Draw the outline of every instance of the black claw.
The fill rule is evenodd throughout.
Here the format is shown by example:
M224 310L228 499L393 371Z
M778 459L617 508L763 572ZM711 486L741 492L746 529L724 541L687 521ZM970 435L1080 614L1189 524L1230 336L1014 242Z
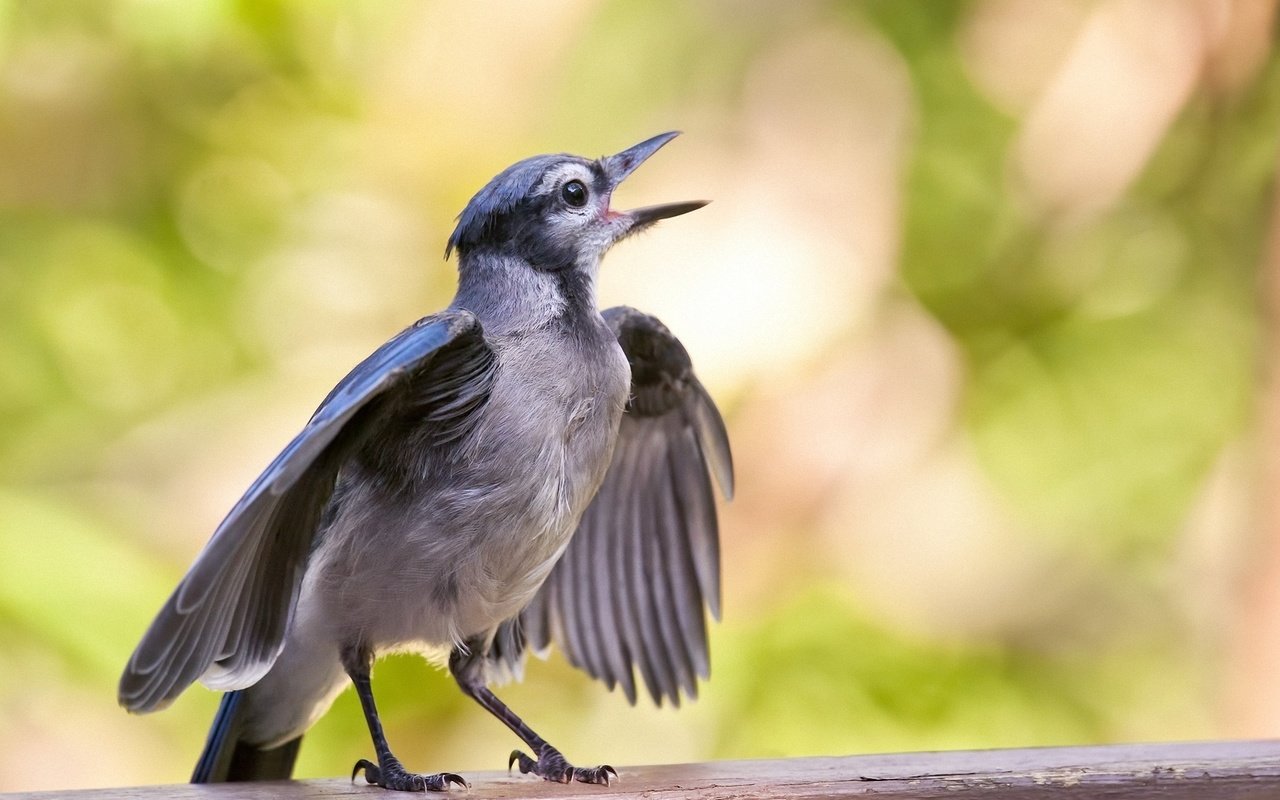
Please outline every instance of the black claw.
M371 784L376 784L379 776L379 769L377 765L366 759L361 759L356 762L353 768L351 775L352 783L361 770L364 770L366 774L366 781Z
M534 773L540 775L544 775L539 769L539 763L523 752L519 750L513 750L509 757L509 762L508 767L509 773L513 764L518 764L520 772L524 774Z
M609 786L611 778L618 778L616 770L607 764L591 768L581 768L570 765L556 749L545 745L540 751L539 758L535 760L520 750L513 750L509 756L508 771L518 763L521 774L535 774L548 781L562 783L569 783L575 780L584 783Z
M470 785L461 776L454 773L441 773L424 775L408 772L394 759L384 767L365 759L360 759L352 770L352 781L362 769L369 784L392 790L421 792L426 791L440 792L447 791L452 784L469 789Z
M617 779L617 773L610 765L602 765L594 768L573 768L571 771L575 780L581 782L591 784L609 786L611 778Z

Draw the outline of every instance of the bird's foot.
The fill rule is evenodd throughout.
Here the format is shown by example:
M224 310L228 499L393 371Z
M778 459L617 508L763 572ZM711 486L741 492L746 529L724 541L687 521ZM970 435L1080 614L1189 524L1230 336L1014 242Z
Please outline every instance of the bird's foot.
M376 764L366 759L359 760L353 769L352 781L363 769L367 783L391 790L421 792L428 791L447 791L452 783L468 789L470 785L459 775L452 773L441 773L426 775L411 773L405 770L397 758L392 757L382 764Z
M539 752L539 758L535 760L520 750L513 750L509 758L509 769L518 763L521 774L536 774L548 781L563 783L577 781L590 784L609 785L611 779L619 777L613 767L606 765L588 768L575 767L568 763L559 751L549 745L544 745Z

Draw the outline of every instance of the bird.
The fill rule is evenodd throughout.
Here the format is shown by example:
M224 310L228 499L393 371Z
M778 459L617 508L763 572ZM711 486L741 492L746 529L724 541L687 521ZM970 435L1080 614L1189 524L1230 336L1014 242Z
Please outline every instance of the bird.
M626 306L598 309L597 284L602 258L613 245L663 220L697 210L705 201L666 203L619 212L610 205L613 192L637 167L679 134L668 131L610 156L539 155L514 163L477 192L460 214L443 255L457 257L458 287L451 304L399 332L351 370L225 516L142 637L121 675L117 699L126 710L139 714L164 708L196 680L223 695L191 781L199 783L290 778L303 735L345 689L354 685L372 740L374 759L359 759L350 776L393 791L440 791L469 784L455 772L411 773L391 750L376 706L371 674L378 656L407 650L444 664L462 691L508 727L529 751L513 750L507 767L551 781L608 785L618 774L612 766L576 767L498 698L491 687L522 674L527 655L559 648L570 663L636 702L642 688L656 704L697 697L698 681L709 678L708 620L721 614L719 521L713 479L726 501L733 495L733 465L725 423L681 343L657 318Z

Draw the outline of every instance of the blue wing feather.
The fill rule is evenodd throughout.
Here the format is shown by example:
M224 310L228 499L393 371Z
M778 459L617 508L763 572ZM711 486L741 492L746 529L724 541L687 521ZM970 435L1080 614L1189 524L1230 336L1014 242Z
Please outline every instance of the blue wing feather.
M278 654L298 591L306 557L342 462L377 422L368 414L353 423L380 398L409 383L448 386L450 395L436 399L468 412L484 392L492 356L477 320L467 311L451 310L425 318L391 339L352 370L327 396L304 428L269 465L227 515L140 642L120 681L119 700L128 710L142 712L163 708L198 677L212 688L230 690L252 685L268 670ZM444 350L452 352L450 358L436 358Z

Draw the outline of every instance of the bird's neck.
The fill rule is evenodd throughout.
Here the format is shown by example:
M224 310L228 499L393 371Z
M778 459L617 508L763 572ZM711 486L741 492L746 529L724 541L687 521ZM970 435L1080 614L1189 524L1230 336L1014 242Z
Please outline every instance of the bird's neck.
M482 252L466 253L460 260L458 291L451 306L468 310L476 315L487 335L499 336L543 328L557 321L573 322L598 317L594 265L550 271L540 270L521 258L509 254Z

